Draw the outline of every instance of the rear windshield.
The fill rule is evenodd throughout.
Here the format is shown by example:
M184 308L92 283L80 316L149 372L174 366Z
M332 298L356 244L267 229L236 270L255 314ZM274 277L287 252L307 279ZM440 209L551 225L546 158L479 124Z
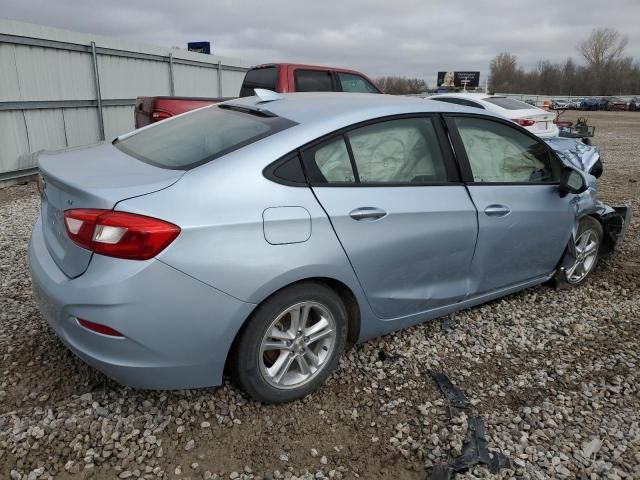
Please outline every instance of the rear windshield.
M488 97L483 99L488 102L496 105L505 109L514 110L531 109L532 105L526 103L521 101L505 97Z
M249 70L246 74L240 92L240 97L254 96L254 88L268 89L269 90L276 91L277 87L277 82L278 66L270 66L268 67L262 67Z
M186 170L210 161L290 127L296 123L284 118L252 112L231 110L228 106L214 106L190 112L155 124L114 142L115 147L127 154L142 161L162 168Z

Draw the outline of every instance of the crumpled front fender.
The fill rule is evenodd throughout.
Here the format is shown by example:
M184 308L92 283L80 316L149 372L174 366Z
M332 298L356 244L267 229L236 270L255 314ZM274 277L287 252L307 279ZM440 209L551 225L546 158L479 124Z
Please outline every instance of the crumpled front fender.
M573 231L572 238L575 242L575 237L580 219L587 215L594 217L599 221L603 229L603 241L601 247L601 253L609 253L613 251L616 245L622 241L626 233L632 215L630 206L610 206L602 202L596 200L591 205L580 210L580 214L577 219Z

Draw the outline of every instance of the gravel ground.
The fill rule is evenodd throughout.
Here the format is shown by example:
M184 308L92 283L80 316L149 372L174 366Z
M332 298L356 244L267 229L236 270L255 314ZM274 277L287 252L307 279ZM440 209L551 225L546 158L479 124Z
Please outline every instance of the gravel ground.
M512 467L494 476L479 466L455 478L640 478L639 378L640 248L638 220L634 220L622 247L599 266L588 283L580 288L556 290L542 286L453 315L450 330L438 320L350 348L324 388L303 400L280 406L263 406L249 400L227 381L221 388L170 392L134 391L117 385L73 356L50 331L33 302L26 258L28 237L39 208L33 184L0 189L0 479L149 478L235 478L239 479L310 478L423 479L426 467L441 462L460 451L467 426L465 414L449 419L447 405L427 371L442 371L469 396L475 411L486 420L488 448L501 450L512 460ZM605 172L601 181L601 198L612 203L627 203L638 213L640 198L640 113L589 113L597 129L597 143L604 153Z

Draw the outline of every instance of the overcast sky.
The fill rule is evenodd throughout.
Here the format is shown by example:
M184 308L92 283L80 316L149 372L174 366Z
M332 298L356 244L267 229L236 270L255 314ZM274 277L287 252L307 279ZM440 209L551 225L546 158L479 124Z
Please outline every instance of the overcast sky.
M588 36L594 27L609 26L628 36L627 54L640 61L640 0L498 0L488 1L390 0L386 1L362 0L261 0L0 0L0 16L74 31L112 36L138 43L185 47L188 41L209 40L215 54L243 59L250 63L285 61L325 64L355 68L375 77L394 74L424 78L433 86L437 70L481 70L484 82L490 59L502 50L516 54L524 68L533 67L539 59L562 61L569 56L580 59L575 47L578 41Z

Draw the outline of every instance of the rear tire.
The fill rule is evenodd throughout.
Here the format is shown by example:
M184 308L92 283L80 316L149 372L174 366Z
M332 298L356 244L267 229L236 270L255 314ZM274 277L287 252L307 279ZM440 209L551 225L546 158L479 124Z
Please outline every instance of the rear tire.
M583 284L596 267L603 238L603 230L601 224L591 216L587 216L580 220L576 236L576 255L574 259L568 248L565 252L560 262L561 268L558 268L550 283L556 288L569 285L573 286Z
M347 311L338 294L324 284L313 282L302 282L281 290L257 307L241 334L235 347L232 369L233 376L238 385L255 400L266 403L278 403L291 401L303 397L323 384L330 373L336 366L345 346L347 338Z

